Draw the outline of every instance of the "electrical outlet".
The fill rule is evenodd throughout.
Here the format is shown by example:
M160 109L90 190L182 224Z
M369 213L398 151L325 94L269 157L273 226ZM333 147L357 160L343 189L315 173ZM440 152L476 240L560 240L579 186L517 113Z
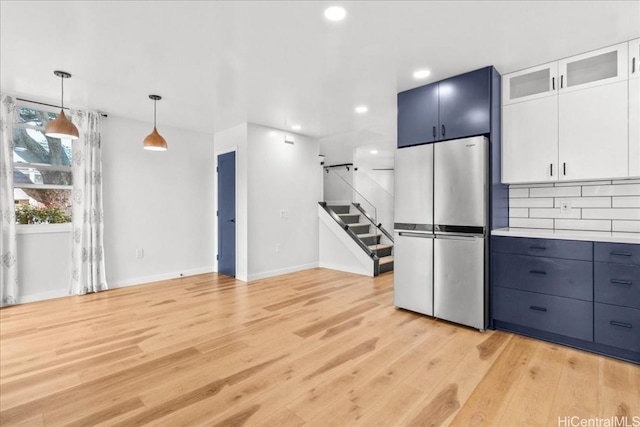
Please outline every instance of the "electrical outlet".
M280 218L289 218L289 212L290 211L282 209L284 210L280 210Z
M142 249L136 249L135 253L136 259L142 259L144 256L144 250Z
M276 243L275 247L275 251L278 253L281 252L281 243Z
M570 214L571 212L571 205L570 201L563 200L560 202L560 206L561 214Z

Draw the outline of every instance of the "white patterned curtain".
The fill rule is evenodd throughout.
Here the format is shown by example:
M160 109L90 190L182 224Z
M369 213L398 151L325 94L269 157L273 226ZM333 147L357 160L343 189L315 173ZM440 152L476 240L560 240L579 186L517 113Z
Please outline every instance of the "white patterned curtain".
M13 98L6 95L1 95L1 107L0 126L1 131L0 142L0 219L1 223L0 248L0 306L15 304L18 296L18 280L17 263L15 211L13 188L13 128L15 109L15 104Z
M79 130L80 138L73 141L73 206L72 211L73 225L71 294L81 295L86 293L103 291L109 289L106 283L103 237L103 204L102 181L101 139L100 126L101 118L98 112L73 111L72 120Z

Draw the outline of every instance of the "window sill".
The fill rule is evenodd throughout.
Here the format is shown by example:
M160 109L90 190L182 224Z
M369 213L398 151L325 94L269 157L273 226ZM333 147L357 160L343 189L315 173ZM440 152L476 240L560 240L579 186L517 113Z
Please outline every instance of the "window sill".
M72 230L72 223L65 223L61 224L16 224L16 234L35 234L58 233L70 233Z

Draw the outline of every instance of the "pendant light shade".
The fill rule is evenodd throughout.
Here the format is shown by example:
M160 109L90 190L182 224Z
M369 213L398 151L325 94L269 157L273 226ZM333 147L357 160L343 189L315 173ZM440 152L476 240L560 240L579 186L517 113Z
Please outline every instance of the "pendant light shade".
M156 126L156 101L161 100L161 96L157 95L149 95L149 98L154 101L154 126L153 130L144 140L143 144L143 148L147 150L158 151L163 151L167 150L167 145L166 141L158 132Z
M61 78L62 87L61 94L61 111L57 118L49 122L48 123L45 129L45 135L53 138L68 139L78 139L79 135L77 127L70 121L68 119L64 113L64 78L71 78L71 74L63 71L59 71L55 70L54 74Z

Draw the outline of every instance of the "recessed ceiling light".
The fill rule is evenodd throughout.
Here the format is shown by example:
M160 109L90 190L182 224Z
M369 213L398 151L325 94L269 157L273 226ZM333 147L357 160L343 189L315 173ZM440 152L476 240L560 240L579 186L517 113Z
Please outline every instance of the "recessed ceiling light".
M426 78L431 74L430 70L424 69L422 70L418 70L413 73L413 77L416 79L422 79Z
M372 149L371 151L370 149L370 154L378 154L378 150L376 149Z
M299 125L293 125L292 124L291 129L296 131L301 129L301 126Z
M325 18L331 21L340 21L344 19L346 15L346 10L343 8L339 6L334 6L327 8L324 12L324 14Z
M355 107L355 112L361 114L363 114L367 112L369 107L362 105Z

